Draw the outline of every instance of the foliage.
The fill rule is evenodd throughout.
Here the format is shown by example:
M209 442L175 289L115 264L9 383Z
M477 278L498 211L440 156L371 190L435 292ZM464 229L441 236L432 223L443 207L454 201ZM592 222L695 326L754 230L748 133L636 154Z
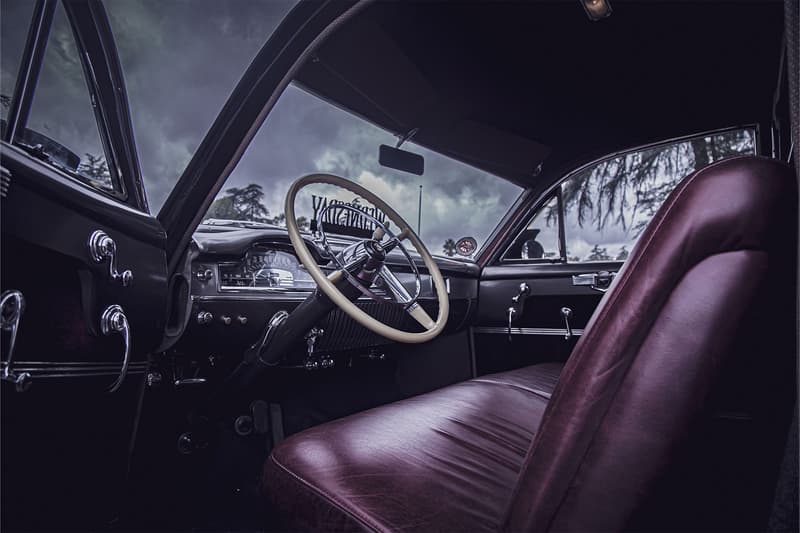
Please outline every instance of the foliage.
M604 228L609 222L631 230L637 235L642 231L652 216L668 195L686 175L715 161L734 155L754 152L754 139L751 130L737 130L720 134L633 152L603 161L580 172L564 183L562 190L565 211L576 209L579 226L591 223L599 230ZM648 215L643 220L633 223L638 212Z
M94 181L107 188L112 188L110 172L104 156L96 156L89 153L84 153L85 157L80 163L77 169L78 173Z
M208 218L249 221L274 224L281 226L286 226L286 215L282 213L270 218L269 210L263 205L264 192L260 184L251 183L245 187L239 188L230 188L225 191L225 196L216 199L212 204L207 214ZM307 231L311 225L307 217L301 216L296 219L298 227L301 231Z
M626 246L624 244L619 251L616 257L617 262L618 261L623 261L627 259L629 255L629 251L628 251Z
M443 253L449 257L455 256L457 252L456 242L452 238L448 238L443 245Z
M607 261L611 259L605 247L601 248L599 245L595 245L586 260L589 261Z

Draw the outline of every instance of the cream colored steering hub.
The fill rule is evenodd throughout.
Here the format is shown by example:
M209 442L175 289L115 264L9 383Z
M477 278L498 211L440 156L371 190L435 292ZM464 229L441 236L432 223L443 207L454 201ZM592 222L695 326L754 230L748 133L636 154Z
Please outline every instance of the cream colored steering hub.
M437 264L425 245L403 218L379 197L355 182L330 174L311 174L300 178L291 185L287 193L285 204L286 225L290 239L299 259L316 283L319 289L341 309L360 324L383 337L402 343L419 343L434 339L443 329L449 316L449 301L445 283ZM351 192L368 201L383 213L399 230L394 234L378 220L359 211L358 215L367 217L375 228L377 240L386 239L382 246L390 249L396 246L403 252L417 278L417 294L411 296L387 265L383 264L377 274L383 281L398 302L425 330L421 332L407 332L388 325L370 316L344 295L335 284L344 277L351 275L341 258L336 258L337 270L328 275L324 273L309 250L296 223L295 202L298 192L305 187L314 184L323 184L336 186ZM403 245L404 240L410 241L418 252L432 279L438 302L438 315L434 321L416 300L419 293L419 274L413 260ZM364 286L362 292L374 297L374 293Z

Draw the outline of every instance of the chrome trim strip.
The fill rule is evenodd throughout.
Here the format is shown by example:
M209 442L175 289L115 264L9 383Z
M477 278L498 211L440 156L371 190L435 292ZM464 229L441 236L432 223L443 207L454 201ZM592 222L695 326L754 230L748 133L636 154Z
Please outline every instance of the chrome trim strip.
M192 302L235 301L280 301L293 300L302 301L306 299L310 293L274 293L258 294L236 293L235 294L215 295L191 295Z
M304 293L309 294L313 293L316 287L312 288L302 289L283 287L253 286L223 286L218 287L220 292L259 292L279 294L292 293Z
M238 294L210 295L195 295L191 296L191 300L198 303L224 301L286 301L291 300L302 301L306 299L310 293L280 293L276 294L270 293L261 295L245 294ZM418 299L421 301L436 301L435 297L425 296ZM375 301L370 298L362 296L357 299L361 302L368 302Z
M57 361L21 361L20 364L27 366L45 367L62 366L73 366L77 367L96 366L101 366L117 367L122 366L118 363L98 362L86 362L64 361L65 362ZM129 366L145 366L150 363L146 361L139 361L135 362L131 362ZM6 362L0 362L0 366L4 366Z
M494 334L531 335L554 336L565 337L568 333L566 329L562 328L522 328L516 327L508 328L500 326L494 327L479 326L473 328L474 333L483 334ZM581 336L585 330L582 329L572 329L572 336Z
M120 375L120 364L86 362L30 362L24 361L14 367L20 369L28 373L34 378L83 377L116 376ZM126 373L131 374L138 374L145 373L150 363L145 362L131 362ZM5 367L7 363L3 362L0 367Z

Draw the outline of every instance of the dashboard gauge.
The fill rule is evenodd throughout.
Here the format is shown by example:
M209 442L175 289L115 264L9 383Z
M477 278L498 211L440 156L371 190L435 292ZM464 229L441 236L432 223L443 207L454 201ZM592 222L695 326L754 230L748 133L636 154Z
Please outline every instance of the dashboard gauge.
M456 242L456 250L459 255L464 256L470 256L474 253L477 248L477 242L474 238L470 237L465 237Z
M303 268L296 256L290 252L263 246L255 246L248 251L243 259L237 263L225 263L219 265L221 285L220 290L240 290L248 288L259 290L272 290L276 289L291 290L311 290L316 286L311 277Z

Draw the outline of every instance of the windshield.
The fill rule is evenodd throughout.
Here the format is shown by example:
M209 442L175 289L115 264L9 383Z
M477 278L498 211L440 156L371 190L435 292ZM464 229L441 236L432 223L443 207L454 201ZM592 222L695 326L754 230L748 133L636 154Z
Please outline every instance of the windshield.
M309 173L326 172L354 180L388 203L415 229L432 254L457 257L456 241L465 237L475 238L478 249L521 193L521 188L505 180L408 142L401 147L424 156L425 173L420 176L384 167L378 163L379 144L396 146L398 139L394 135L295 86L290 86L280 98L208 212L205 222L220 225L254 223L285 226L283 206L287 190L294 180ZM340 201L354 203L367 210L372 206L344 190L314 184L301 192L296 201L296 211L301 229L307 230L329 203ZM358 236L359 220L347 224L326 226L326 232Z

